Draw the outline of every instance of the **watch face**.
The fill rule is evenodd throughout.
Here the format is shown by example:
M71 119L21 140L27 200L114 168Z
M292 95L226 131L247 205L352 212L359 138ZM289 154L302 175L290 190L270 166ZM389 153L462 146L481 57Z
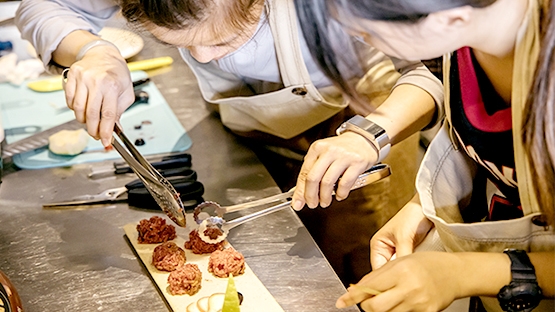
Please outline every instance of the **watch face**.
M520 295L515 297L510 300L509 305L510 308L509 311L529 311L538 305L539 301L534 296L530 295Z
M515 312L525 312L532 311L536 307L537 307L542 297L541 290L537 284L533 283L525 283L511 282L510 284L502 288L498 296L501 307L504 311Z

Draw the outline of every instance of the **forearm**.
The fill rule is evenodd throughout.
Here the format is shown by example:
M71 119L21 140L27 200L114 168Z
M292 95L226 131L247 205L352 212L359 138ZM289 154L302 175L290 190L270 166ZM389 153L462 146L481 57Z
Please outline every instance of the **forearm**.
M528 254L531 261L534 266L539 285L542 289L543 294L545 297L554 298L555 296L555 252L540 252L536 253L530 253Z
M456 284L458 287L457 298L461 298L473 296L484 296L495 297L502 287L510 283L511 279L511 263L507 255L502 253L470 252L462 252L460 253L453 253L455 260L453 266L449 266L450 271L457 276Z
M403 84L394 88L387 100L372 113L366 117L386 130L392 144L399 142L425 127L431 122L436 113L437 106L435 100L430 94L419 87L408 84Z
M508 285L511 281L511 262L508 256L504 253L466 252L454 253L455 258L454 265L450 267L450 270L457 275L457 284L459 287L458 298L473 296L486 296L495 297L503 286ZM530 253L528 254L535 269L538 282L543 291L545 297L554 297L555 289L555 279L553 271L555 260L555 253L551 252L543 253Z
M15 21L24 39L29 40L36 50L45 65L51 65L54 51L58 48L65 37L74 32L80 30L91 34L100 30L108 19L112 17L119 9L114 0L78 1L48 0L24 0L20 5L17 12ZM62 60L61 65L69 65Z

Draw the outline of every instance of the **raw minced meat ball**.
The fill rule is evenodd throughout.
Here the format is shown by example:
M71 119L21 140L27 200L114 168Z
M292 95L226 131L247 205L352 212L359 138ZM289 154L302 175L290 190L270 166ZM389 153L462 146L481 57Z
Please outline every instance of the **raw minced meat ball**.
M196 264L186 264L179 267L175 270L170 273L168 277L168 291L173 295L181 295L185 294L192 295L196 294L201 288L202 273L201 272Z
M202 254L211 253L217 250L223 250L225 241L219 242L221 243L212 244L204 242L199 236L198 231L195 229L189 233L189 241L185 242L184 248L189 249L196 254ZM209 237L216 237L222 234L220 230L216 228L207 228L204 234Z
M178 267L184 265L186 260L185 251L173 242L166 242L154 248L152 259L152 263L158 270L170 272L174 270Z
M157 243L162 243L176 238L176 231L174 226L170 224L166 224L166 220L162 218L157 216L152 216L149 220L145 219L141 220L137 226L138 236L138 243L150 244Z
M222 251L218 250L213 252L210 256L208 266L208 271L212 273L215 277L229 277L229 274L236 276L243 274L245 270L245 265L244 256L239 252L232 248L228 248Z

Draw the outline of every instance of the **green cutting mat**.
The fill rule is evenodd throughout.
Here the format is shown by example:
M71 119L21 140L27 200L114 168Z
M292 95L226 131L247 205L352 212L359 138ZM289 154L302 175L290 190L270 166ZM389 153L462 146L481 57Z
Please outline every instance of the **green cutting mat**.
M66 107L63 91L41 93L30 90L25 84L18 87L3 82L0 86L0 107L2 124L5 130L7 143L12 143L30 135L34 132L44 130L74 119L74 113ZM121 121L125 133L133 143L138 139L144 139L145 145L135 147L144 155L185 151L191 146L192 142L185 130L154 83L150 82L140 88L149 94L149 103L136 105L123 114ZM51 153L47 147L13 156L13 162L19 167L25 169L36 169L67 166L83 163L115 159L120 159L119 154L114 150L106 152L101 143L91 138L87 147L83 153L75 156L62 156ZM146 73L139 71L132 73L133 81L147 77Z

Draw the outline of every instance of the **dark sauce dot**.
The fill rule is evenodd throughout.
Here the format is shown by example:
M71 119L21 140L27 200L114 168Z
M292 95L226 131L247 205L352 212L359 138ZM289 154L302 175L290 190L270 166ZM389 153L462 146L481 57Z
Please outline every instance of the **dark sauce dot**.
M142 128L142 124L138 124L140 125L135 125L134 128L136 130L140 130Z
M135 140L134 144L137 146L141 146L145 145L146 142L141 138L139 138Z

